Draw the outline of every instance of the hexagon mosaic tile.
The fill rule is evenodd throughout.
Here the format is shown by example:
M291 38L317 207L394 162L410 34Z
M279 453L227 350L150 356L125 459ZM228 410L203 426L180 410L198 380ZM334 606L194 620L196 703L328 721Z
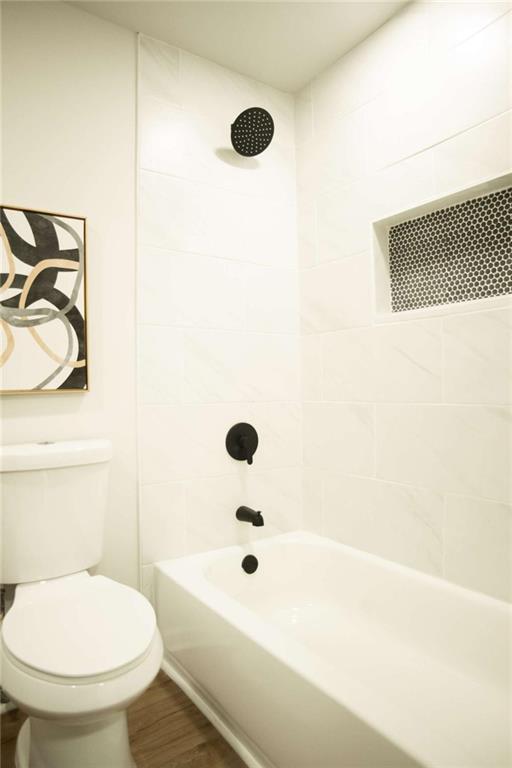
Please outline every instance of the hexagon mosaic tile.
M496 192L465 201L392 226L389 233L389 255L392 311L396 312L484 298L512 293L512 186Z

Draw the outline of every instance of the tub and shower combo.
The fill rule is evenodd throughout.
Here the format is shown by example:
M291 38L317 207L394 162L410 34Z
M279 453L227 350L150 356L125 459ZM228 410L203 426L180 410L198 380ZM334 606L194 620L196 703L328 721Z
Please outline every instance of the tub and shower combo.
M510 693L510 609L501 602L304 531L258 540L249 549L259 562L256 572L248 573L240 566L249 548L236 546L156 564L155 602L166 651L164 669L208 716L251 768L393 768L427 766L434 768L506 768L512 764Z

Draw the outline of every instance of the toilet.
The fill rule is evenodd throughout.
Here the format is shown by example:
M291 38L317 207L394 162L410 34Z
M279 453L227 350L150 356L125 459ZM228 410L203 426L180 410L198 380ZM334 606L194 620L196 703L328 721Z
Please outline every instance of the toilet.
M162 663L163 647L152 606L138 591L90 571L101 560L111 443L99 439L66 442L8 445L0 449L2 497L1 531L2 535L1 582L15 585L14 600L2 623L0 656L2 688L28 717L20 731L16 749L16 768L135 768L129 745L126 709L153 681Z

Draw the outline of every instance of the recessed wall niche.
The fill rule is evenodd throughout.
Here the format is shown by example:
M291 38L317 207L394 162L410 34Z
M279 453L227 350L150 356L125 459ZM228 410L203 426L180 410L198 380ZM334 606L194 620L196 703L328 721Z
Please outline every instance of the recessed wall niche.
M425 205L374 224L376 239L376 285L378 310L392 313L433 308L512 294L512 179L506 177Z

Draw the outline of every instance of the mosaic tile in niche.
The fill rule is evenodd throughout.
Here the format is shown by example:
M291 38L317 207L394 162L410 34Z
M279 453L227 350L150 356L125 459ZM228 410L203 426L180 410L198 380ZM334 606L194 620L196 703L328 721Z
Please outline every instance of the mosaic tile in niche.
M392 312L396 312L512 293L512 187L431 212L423 216L405 221L391 227L389 234L389 256Z

